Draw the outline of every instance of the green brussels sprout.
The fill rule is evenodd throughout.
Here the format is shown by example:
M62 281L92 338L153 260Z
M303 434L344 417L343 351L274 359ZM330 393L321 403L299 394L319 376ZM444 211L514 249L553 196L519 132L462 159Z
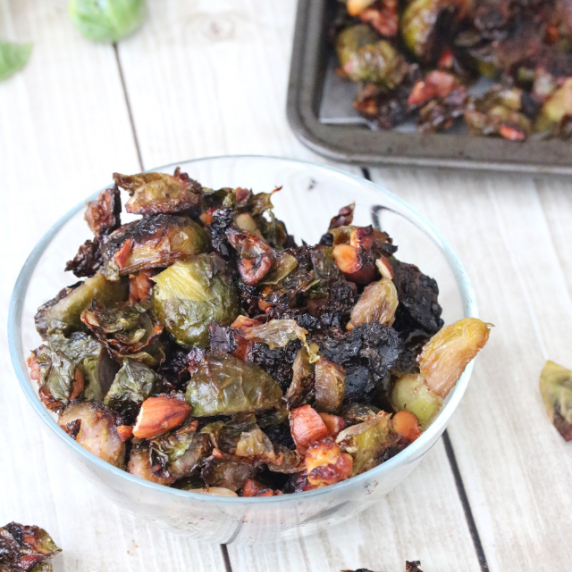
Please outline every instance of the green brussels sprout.
M109 389L117 372L118 366L110 357L103 344L82 332L74 332L67 338L61 335L55 335L50 338L48 345L54 351L61 351L80 370L84 377L85 384L82 397L88 400L102 402L103 398Z
M177 343L187 347L194 346L202 348L207 347L209 325L214 323L224 326L230 325L240 312L237 290L231 280L225 273L225 265L221 258L214 254L203 254L184 262L177 262L153 278L155 282L152 294L152 306L154 315L174 337Z
M208 435L204 433L197 433L191 424L174 432L165 434L150 441L150 455L152 470L161 477L173 477L177 479L186 477L194 473L201 463L210 453L212 446Z
M70 434L79 444L103 460L119 468L123 468L125 461L125 448L124 443L118 435L115 416L112 411L103 405L88 401L80 401L73 403L63 411L58 421L59 426Z
M149 397L160 390L161 384L161 379L154 371L142 363L130 359L126 359L121 368L117 373L111 386L107 394L104 399L104 404L116 412L130 420L135 418L142 403Z
M120 276L160 267L165 267L179 260L188 260L194 255L207 251L209 247L209 239L203 228L189 217L162 214L150 217L146 217L122 226L110 234L103 237L101 249L103 264L102 273L110 280L118 280Z
M144 0L70 0L68 9L71 20L85 38L98 42L113 43L135 32L143 23L146 11Z
M114 282L108 281L101 273L97 274L74 287L64 289L53 299L41 306L35 316L36 329L45 341L52 335L56 333L66 334L83 329L83 325L81 321L81 313L95 300L104 305L125 300L128 294L128 285L125 281Z
M210 352L205 355L197 370L192 376L186 391L186 401L192 406L194 417L201 417L219 415L230 415L241 413L274 408L280 405L282 397L282 391L277 383L263 370L255 364L244 362L228 354Z
M151 215L187 212L200 204L202 187L199 183L191 179L177 168L174 176L162 173L145 173L129 176L114 173L113 177L118 187L127 190L131 198L125 203L125 210L130 213L146 215Z
M106 347L116 359L121 360L127 357L142 362L151 367L156 367L164 360L165 356L164 350L159 338L163 330L162 326L154 321L148 311L149 303L115 305L106 307L94 300L89 308L82 313L81 320Z
M540 391L548 415L551 421L563 438L567 441L572 441L572 371L551 361L547 361L542 371L540 379Z
M352 477L362 473L378 465L382 460L382 454L391 444L391 436L390 415L384 412L375 417L360 424L351 426L343 430L338 436L336 440L342 450L352 455L353 461Z
M32 43L20 44L10 42L0 41L0 81L4 80L21 70L26 64L32 51Z
M416 416L420 424L421 429L425 430L431 423L438 414L442 406L443 402L442 398L427 387L422 376L418 374L408 374L399 378L396 382L391 393L391 402L394 408L399 411L404 410L409 411Z
M25 570L40 572L52 572L52 567L47 560L61 551L44 529L31 525L23 525L15 522L11 522L0 528L0 571L5 572L19 572Z
M427 59L433 43L435 34L435 26L444 3L443 0L413 0L406 8L402 16L401 23L401 31L405 43L414 55L421 59Z
M366 25L358 25L346 29L339 34L337 47L338 55L343 73L352 81L366 81L384 85L392 89L401 83L407 73L408 65L405 59L387 40L379 40L373 31Z

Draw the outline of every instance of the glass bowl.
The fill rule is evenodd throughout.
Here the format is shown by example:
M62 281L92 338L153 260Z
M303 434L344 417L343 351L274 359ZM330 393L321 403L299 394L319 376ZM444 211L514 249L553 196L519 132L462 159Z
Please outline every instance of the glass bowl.
M407 476L434 445L447 426L465 391L471 375L472 362L467 368L432 425L412 444L399 454L370 471L332 486L293 495L258 498L231 498L197 494L166 487L142 480L103 461L80 446L62 430L38 398L36 384L31 381L25 359L40 343L33 319L37 308L75 278L63 271L64 263L75 255L78 245L91 236L83 217L84 206L82 202L59 220L40 241L28 258L17 280L12 297L8 324L10 353L19 384L35 411L43 420L47 431L58 444L63 457L67 458L108 497L140 518L159 524L173 531L216 543L273 541L305 535L342 522L377 502ZM447 242L431 224L395 195L363 178L332 167L294 160L260 156L227 156L199 159L171 165L156 170L170 172L177 166L204 185L212 188L244 186L260 193L283 185L283 190L273 196L276 214L297 238L316 243L340 207L355 202L355 223L359 225L378 224L393 237L401 260L415 264L438 281L445 323L478 314L473 290L462 264Z

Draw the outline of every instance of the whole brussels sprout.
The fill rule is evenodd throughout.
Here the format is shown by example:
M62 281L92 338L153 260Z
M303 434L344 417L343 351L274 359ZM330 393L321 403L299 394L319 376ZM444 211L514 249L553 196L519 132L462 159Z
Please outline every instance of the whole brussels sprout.
M215 323L224 326L230 325L239 313L239 304L237 291L230 278L224 273L225 265L221 258L214 254L201 254L185 262L177 262L153 278L155 282L152 295L152 308L155 316L173 336L177 343L187 347L194 346L202 348L207 347L209 325Z
M219 415L229 415L273 408L279 405L282 399L282 391L277 383L263 370L255 364L243 362L229 354L211 352L206 354L198 368L192 377L187 388L186 401L192 406L193 416L200 417Z
M70 0L69 7L69 13L72 21L85 38L98 42L115 42L135 32L143 23L145 16L145 0Z

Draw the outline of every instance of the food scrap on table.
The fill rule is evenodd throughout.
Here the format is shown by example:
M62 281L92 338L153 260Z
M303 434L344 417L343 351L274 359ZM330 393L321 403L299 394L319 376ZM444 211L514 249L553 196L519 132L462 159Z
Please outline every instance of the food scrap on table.
M572 441L572 371L551 361L547 361L541 373L540 380L540 391L549 418L565 441Z
M63 290L39 308L34 320L44 343L33 351L28 361L32 378L38 383L40 400L58 417L59 426L80 445L107 462L145 480L190 491L231 496L265 497L306 491L338 483L373 468L407 448L432 422L466 367L488 340L490 325L470 317L444 327L437 283L415 266L396 258L397 247L388 234L371 226L353 226L354 204L342 208L316 246L298 245L272 210L271 193L255 193L243 188L208 189L177 169L174 174L147 173L130 176L114 174L115 184L88 204L85 217L93 235L65 266L82 280ZM120 189L129 193L124 210L142 217L122 225Z

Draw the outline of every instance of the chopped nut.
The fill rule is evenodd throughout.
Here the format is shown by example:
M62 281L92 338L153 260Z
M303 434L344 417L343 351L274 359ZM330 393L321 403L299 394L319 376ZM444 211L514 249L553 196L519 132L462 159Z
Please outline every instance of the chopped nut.
M290 416L290 425L292 436L298 449L303 452L313 443L322 439L328 436L328 430L324 422L318 413L309 405L305 405L291 411Z
M339 446L331 438L327 438L319 442L312 444L307 451L305 462L308 475L308 480L311 484L319 486L330 485L349 478L352 472L353 460L351 455L342 452Z
M160 396L158 397L151 397L144 401L142 405L133 430L133 435L138 438L143 439L150 439L160 434L170 430L182 424L186 417L191 411L191 407L184 401L175 396Z
M335 439L340 432L346 427L346 423L344 419L336 415L332 415L327 413L318 413L322 419L328 430L328 435Z
M415 441L421 434L421 429L418 421L414 414L408 411L400 411L392 417L393 431L402 435L410 441Z

